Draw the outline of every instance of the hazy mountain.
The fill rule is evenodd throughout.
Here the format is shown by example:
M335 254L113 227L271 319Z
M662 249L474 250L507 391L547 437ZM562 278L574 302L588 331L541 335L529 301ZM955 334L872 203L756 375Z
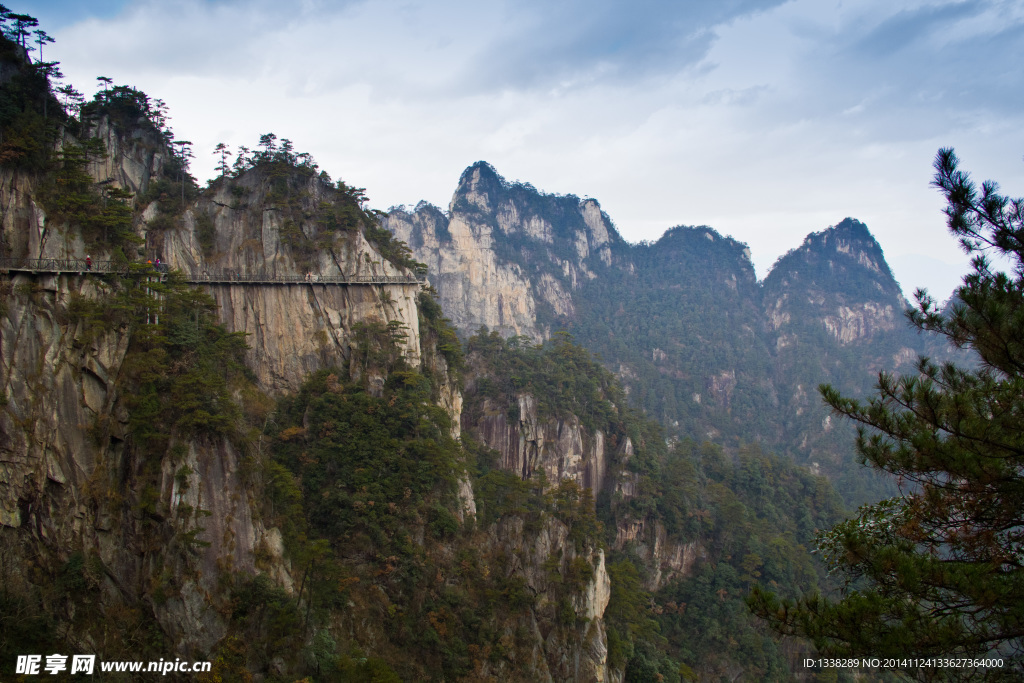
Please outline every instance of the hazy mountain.
M730 446L756 440L819 468L840 482L849 501L859 501L880 491L866 489L852 456L852 429L833 420L818 398L817 386L826 381L855 396L869 393L880 369L908 370L925 345L903 318L907 305L878 245L864 224L849 218L808 237L803 244L779 259L763 282L757 282L747 246L708 227L674 227L653 243L629 244L623 240L596 200L546 194L525 183L508 183L489 165L480 161L463 172L447 211L422 203L412 211L392 210L384 225L412 247L414 258L428 265L430 279L446 312L463 335L483 326L540 340L563 328L599 356L620 378L634 401L678 438L710 439Z

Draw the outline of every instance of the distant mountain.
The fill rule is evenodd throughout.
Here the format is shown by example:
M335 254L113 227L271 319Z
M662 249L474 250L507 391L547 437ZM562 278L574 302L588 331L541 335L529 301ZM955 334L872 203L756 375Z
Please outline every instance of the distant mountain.
M425 263L444 309L463 335L485 326L506 335L525 335L538 341L563 328L599 356L620 378L634 401L678 438L710 439L730 447L756 440L834 478L850 504L882 494L883 490L862 473L852 454L853 433L849 425L837 424L822 405L816 388L827 381L853 396L869 394L880 370L908 370L926 346L902 315L908 306L878 244L864 224L850 218L808 237L802 245L779 259L763 282L757 282L747 246L708 227L674 227L653 243L630 244L623 240L596 200L542 193L529 184L507 182L486 162L477 162L463 172L447 212L421 202L413 211L393 210L383 224L411 247L415 258Z

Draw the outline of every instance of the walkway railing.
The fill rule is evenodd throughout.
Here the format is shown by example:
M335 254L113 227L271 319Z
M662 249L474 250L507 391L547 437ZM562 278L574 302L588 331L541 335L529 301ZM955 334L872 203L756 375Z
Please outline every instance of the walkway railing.
M426 281L425 276L393 275L347 275L343 274L325 275L310 273L303 275L285 275L233 270L205 270L195 274L185 274L185 281L194 284L221 284L296 285L313 284L330 285L421 284ZM149 268L139 268L140 264L134 264L134 269L126 263L106 260L88 262L83 259L35 259L11 257L0 257L0 272L22 272L39 273L112 274L122 276L156 274L165 275L168 271L168 264L150 264Z
M0 257L0 270L39 273L83 273L87 272L125 274L129 272L129 265L122 261L94 261L88 262L84 259L37 259L13 257Z
M341 274L331 275L309 274L304 276L257 273L250 273L238 271L222 271L218 272L205 272L185 277L189 283L212 284L315 284L332 284L349 285L372 284L420 284L426 280L404 275L395 276L379 275L349 275Z

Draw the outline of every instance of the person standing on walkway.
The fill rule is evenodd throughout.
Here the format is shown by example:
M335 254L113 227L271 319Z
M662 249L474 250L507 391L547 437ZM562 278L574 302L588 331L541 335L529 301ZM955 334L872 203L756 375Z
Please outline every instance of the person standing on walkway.
M87 254L86 258L85 258L87 270L91 272L92 263L91 256Z

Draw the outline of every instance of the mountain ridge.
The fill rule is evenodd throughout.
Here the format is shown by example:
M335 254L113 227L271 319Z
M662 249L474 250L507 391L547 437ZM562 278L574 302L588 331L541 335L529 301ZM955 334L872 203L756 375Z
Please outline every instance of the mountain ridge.
M414 257L428 265L428 280L463 337L484 326L505 336L520 335L541 341L563 328L604 359L643 410L666 425L673 438L711 439L725 444L759 440L841 480L854 470L850 428L833 424L815 396L818 384L832 382L856 396L868 393L879 370L904 368L926 349L901 318L908 305L877 241L865 224L851 217L812 234L779 258L763 279L758 280L747 244L707 226L674 226L653 242L627 243L596 199L543 193L528 183L506 181L491 164L478 160L461 174L446 214L435 209L387 214L383 225L412 247ZM850 481L847 502L861 502L877 495ZM457 237L443 240L445 230Z

